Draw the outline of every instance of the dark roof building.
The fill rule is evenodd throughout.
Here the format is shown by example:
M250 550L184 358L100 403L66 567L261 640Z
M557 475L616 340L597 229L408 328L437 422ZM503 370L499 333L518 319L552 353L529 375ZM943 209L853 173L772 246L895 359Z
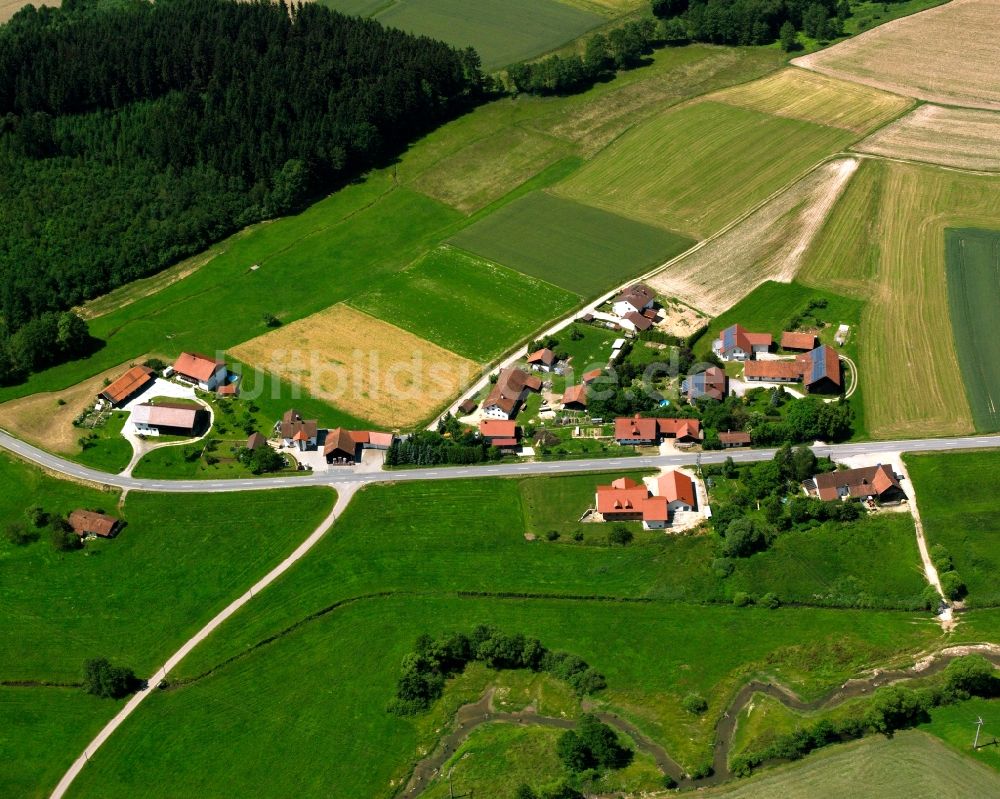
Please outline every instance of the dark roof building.
M816 475L802 483L805 493L825 501L843 499L876 500L880 502L900 501L906 497L893 470L886 464L847 470L840 470Z
M112 537L120 530L121 520L99 512L80 509L71 512L68 518L68 522L76 534L82 537L89 535L96 535L102 537Z
M251 450L256 450L266 446L267 442L265 437L260 432L254 432L248 437L246 447Z

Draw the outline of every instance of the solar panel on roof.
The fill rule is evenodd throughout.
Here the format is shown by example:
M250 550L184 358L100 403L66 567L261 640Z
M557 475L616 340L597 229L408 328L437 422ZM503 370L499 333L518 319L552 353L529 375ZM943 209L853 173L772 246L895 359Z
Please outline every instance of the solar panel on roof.
M735 346L736 332L736 326L732 326L723 332L723 346L725 350L731 349Z

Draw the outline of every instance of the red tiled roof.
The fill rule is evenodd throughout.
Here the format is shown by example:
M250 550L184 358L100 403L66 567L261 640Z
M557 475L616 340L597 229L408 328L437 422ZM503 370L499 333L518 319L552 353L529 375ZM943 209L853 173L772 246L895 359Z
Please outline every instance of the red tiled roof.
M800 363L805 386L810 386L824 379L830 379L835 385L840 386L842 381L839 357L836 351L828 345L823 345L809 352L795 357L796 361Z
M668 502L681 501L692 507L696 505L694 484L691 478L677 471L671 471L657 479L658 496L665 497Z
M339 453L353 458L356 450L356 445L349 431L343 428L336 428L328 431L324 445L324 455L328 455Z
M83 536L89 534L94 534L104 537L112 536L119 523L118 519L98 512L78 509L71 512L68 518L69 524L78 535Z
M562 397L562 401L563 405L578 404L585 406L587 405L587 388L585 384L575 385L567 388Z
M752 346L763 346L770 347L773 343L773 338L771 334L763 333L757 333L747 332L746 336Z
M539 390L541 386L541 380L516 367L509 367L502 370L488 397L483 403L484 408L495 405L508 414L512 413L526 390Z
M111 383L100 392L99 396L103 397L114 404L121 402L155 379L155 373L148 367L141 365L131 368Z
M648 495L647 489L628 480L631 485L625 486L616 485L621 481L614 481L610 486L597 486L596 492L597 498L597 511L606 517L625 514L634 514L641 513Z
M219 366L224 365L224 362L195 353L182 352L173 365L174 371L182 375L193 378L199 381L207 381L214 375Z
M602 375L604 369L598 368L583 374L581 380L584 385L588 384Z
M725 444L751 444L751 437L749 433L743 432L720 432L719 437L720 441Z
M658 496L653 496L646 499L642 506L642 517L644 522L660 521L665 522L669 520L669 514L668 499Z
M349 431L349 435L356 444L366 444L370 442L370 433L367 431Z
M233 382L231 383L227 383L221 386L216 389L217 394L224 396L232 395L233 396L237 395L239 386L238 382Z
M395 437L393 433L387 433L373 431L369 433L369 444L378 447L391 447Z
M500 420L488 419L480 422L479 429L480 434L485 438L506 438L504 439L516 438L516 422L512 420Z
M258 449L266 445L266 438L259 432L254 432L247 438L247 448L253 450Z
M797 381L802 379L803 367L797 360L783 360L747 361L744 365L744 376L747 380L756 378L763 380L793 380Z
M632 417L621 417L615 419L615 429L614 436L616 440L631 440L654 441L658 438L657 420L648 418Z
M502 447L516 447L519 443L516 438L495 438L490 440L491 446Z
M848 470L841 470L817 475L805 482L806 488L824 500L836 500L839 495L839 489L843 488L853 497L880 496L890 489L902 490L891 468L885 464Z
M661 435L668 436L672 436L676 438L700 438L701 428L700 420L696 419L661 418L657 420Z
M555 354L551 349L543 348L532 353L527 356L527 363L530 364L539 363L550 367L556 360Z
M816 338L815 334L798 332L783 332L780 341L780 346L784 349L804 350L807 351L815 348Z

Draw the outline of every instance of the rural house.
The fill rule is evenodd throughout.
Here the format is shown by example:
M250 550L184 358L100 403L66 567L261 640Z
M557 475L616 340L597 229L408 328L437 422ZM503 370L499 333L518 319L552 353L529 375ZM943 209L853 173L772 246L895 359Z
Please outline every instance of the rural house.
M107 401L115 407L121 407L155 381L156 375L152 369L142 365L131 368L108 385L97 396Z
M542 348L532 353L527 356L527 363L530 368L536 371L547 372L551 372L557 360L555 354L550 348Z
M99 512L80 509L76 509L69 514L68 521L74 532L82 538L91 535L109 538L114 536L119 532L122 525L121 520Z
M162 402L155 404L139 404L134 407L130 415L130 421L134 426L137 433L148 436L171 435L194 436L199 412L199 408L188 405L177 403Z
M511 419L515 418L526 393L530 391L538 391L541 387L541 380L516 367L507 367L501 371L489 395L483 403L483 411L485 416L497 419Z
M806 352L812 350L816 347L816 338L815 334L798 332L783 332L780 341L780 347L785 350Z
M655 313L652 317L644 313L641 314L634 311L630 311L621 317L619 324L624 329L633 332L642 332L648 330L653 326L655 318Z
M629 313L641 314L645 310L653 307L655 299L655 293L646 285L639 283L631 286L626 289L614 300L612 305L613 313L620 318L625 318Z
M182 352L172 367L174 372L180 379L193 384L206 391L212 391L225 383L228 373L224 362L195 353Z
M503 449L512 449L519 447L517 424L511 420L488 419L480 422L479 433L490 445Z
M345 461L355 463L358 445L349 431L343 428L335 428L327 431L324 443L324 455L328 464Z
M588 400L587 395L587 387L585 383L567 387L562 397L562 405L565 410L586 410Z
M254 432L247 438L246 448L250 450L257 450L267 445L267 442L264 436L258 432Z
M662 438L672 438L679 442L692 442L701 441L700 419L654 418L636 417L616 417L614 438L621 445L651 445L658 444Z
M802 365L796 360L770 360L766 361L747 361L744 366L744 379L749 382L763 382L796 383L802 379Z
M842 375L840 359L836 351L831 346L823 345L808 353L797 356L796 360L802 365L802 379L805 390L812 393L836 394L842 390Z
M892 468L884 463L879 465L819 474L802 482L803 489L807 494L825 501L857 499L867 503L899 502L906 497Z
M318 421L314 419L306 421L296 409L289 409L283 416L281 420L276 424L276 428L280 434L284 447L294 447L301 451L316 448L318 436Z
M719 440L724 448L731 448L751 445L751 433L735 431L719 432Z
M727 394L727 377L723 369L713 366L700 373L691 375L682 382L681 391L692 405L697 399L704 397L719 401L723 400Z
M738 324L734 324L722 331L713 343L713 351L717 357L725 361L741 361L753 359L759 354L768 352L773 344L772 335L764 333L750 333Z
M693 511L697 505L694 481L688 476L676 471L671 471L657 478L657 496L665 498L670 514L680 511Z

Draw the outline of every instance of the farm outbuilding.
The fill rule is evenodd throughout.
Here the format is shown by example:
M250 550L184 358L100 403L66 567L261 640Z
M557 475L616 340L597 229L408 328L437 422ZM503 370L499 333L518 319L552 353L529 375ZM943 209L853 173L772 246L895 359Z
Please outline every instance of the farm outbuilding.
M81 509L76 509L69 514L68 521L74 532L81 537L92 535L108 538L112 537L118 533L122 525L121 520L100 512Z
M152 369L142 364L131 368L103 389L98 396L117 407L124 405L134 397L155 381L156 375Z

